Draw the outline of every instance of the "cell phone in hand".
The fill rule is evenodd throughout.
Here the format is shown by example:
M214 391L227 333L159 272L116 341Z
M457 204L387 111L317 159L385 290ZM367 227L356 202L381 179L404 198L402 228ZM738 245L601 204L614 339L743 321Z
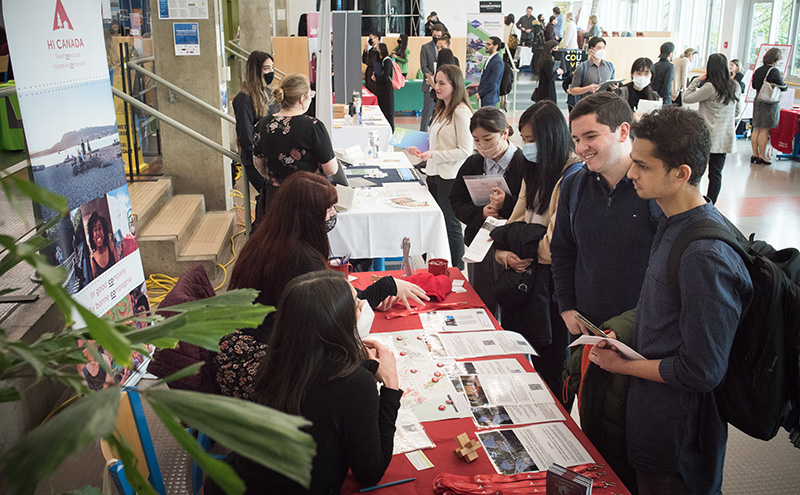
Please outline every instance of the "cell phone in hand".
M578 321L588 328L591 333L596 336L604 338L609 338L606 334L590 321L582 315L580 313L576 313L575 318Z

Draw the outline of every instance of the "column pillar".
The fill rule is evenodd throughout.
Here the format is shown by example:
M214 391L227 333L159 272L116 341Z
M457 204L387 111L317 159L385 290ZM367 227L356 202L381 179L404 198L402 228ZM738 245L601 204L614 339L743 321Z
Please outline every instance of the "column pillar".
M158 0L151 0L151 5L155 62L155 73L216 108L221 108L222 90L226 91L228 75L225 70L221 42L222 26L219 22L221 18L216 0L208 2L208 19L179 20L158 18L159 9ZM173 178L173 187L176 194L204 194L207 211L228 210L233 206L230 194L232 183L230 160L166 124L161 124L162 153L165 174ZM172 94L168 88L159 85L157 92L158 109L173 118L226 148L230 149L230 123L176 94ZM186 56L175 56L173 26L177 22L198 22L200 55Z
M273 53L272 40L272 36L274 20L272 19L271 0L239 0L239 23L241 47L249 52L256 50L265 51L269 53Z

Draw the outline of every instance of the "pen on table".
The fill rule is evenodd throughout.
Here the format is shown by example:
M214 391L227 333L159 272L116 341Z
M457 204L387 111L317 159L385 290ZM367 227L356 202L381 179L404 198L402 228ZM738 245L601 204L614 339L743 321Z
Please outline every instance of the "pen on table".
M365 488L359 490L359 492L366 492L382 488L406 483L410 482L415 481L416 478L408 478L406 479L400 480Z

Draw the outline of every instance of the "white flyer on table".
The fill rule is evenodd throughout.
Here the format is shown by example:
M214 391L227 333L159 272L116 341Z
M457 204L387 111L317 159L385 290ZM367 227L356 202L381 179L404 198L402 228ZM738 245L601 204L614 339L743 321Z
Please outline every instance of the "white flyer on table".
M595 345L601 341L607 341L608 344L615 346L623 357L632 360L644 360L645 358L640 354L625 344L615 339L589 335L583 335L568 346L573 347L580 345Z
M564 416L554 402L549 404L527 404L511 406L489 406L472 408L473 419L478 428L491 428L500 426L539 423L563 420Z
M493 245L493 240L490 236L491 231L495 228L506 224L508 220L488 217L481 227L470 245L466 249L465 253L462 257L462 260L467 263L479 263L483 261Z
M476 206L484 206L490 203L490 197L492 193L492 189L495 187L502 189L507 195L511 195L510 190L503 175L467 175L463 176L464 181L473 202Z
M462 375L460 378L472 406L497 405L514 405L536 403L554 403L555 399L538 373L526 373L511 375L493 375L489 374L479 375ZM483 390L483 396L478 396L475 401L469 390Z
M515 354L525 354L538 355L532 346L519 333L508 331L486 331L480 332L443 333L435 334L424 334L423 338L433 359L461 358Z
M476 433L498 474L511 475L525 472L544 471L554 463L566 466L573 466L593 462L592 458L580 442L563 422L554 422L513 429L497 430Z
M398 413L394 438L393 455L422 449L436 447L427 435L423 427L412 411L401 409Z
M485 309L479 308L475 309L446 310L424 313L419 315L425 330L440 332L489 331L496 329Z

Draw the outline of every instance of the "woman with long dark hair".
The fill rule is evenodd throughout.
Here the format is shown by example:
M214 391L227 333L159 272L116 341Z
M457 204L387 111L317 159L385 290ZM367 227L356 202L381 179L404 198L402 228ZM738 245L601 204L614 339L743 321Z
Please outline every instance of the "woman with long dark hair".
M722 178L722 172L726 158L726 154L734 151L735 137L734 121L740 110L740 101L741 91L739 86L730 76L727 57L719 52L709 56L706 68L706 73L695 79L690 83L685 92L683 98L683 103L699 103L699 113L704 119L710 131L711 143L711 152L709 160L709 183L707 195L712 202L716 203L721 188Z
M513 129L509 126L503 113L495 107L483 107L474 113L470 121L470 129L477 152L465 160L459 170L450 194L450 203L455 215L466 227L464 235L466 245L471 244L479 230L488 217L509 218L513 210L519 193L526 162L521 150L512 143L509 138L513 133ZM467 264L469 281L487 307L494 315L498 317L497 306L494 295L494 284L501 270L494 260L493 252L490 252L482 262ZM511 194L506 194L501 188L494 188L489 203L485 205L474 204L467 188L464 176L484 175L503 176Z
M555 84L556 75L563 75L563 68L554 69L555 62L553 54L558 48L558 41L551 40L545 43L543 51L540 56L537 70L539 79L538 85L531 99L536 102L544 100L550 100L557 103L556 95Z
M318 447L312 466L310 493L339 493L349 469L360 483L369 486L379 483L391 460L396 420L401 396L395 358L389 350L378 342L360 340L356 327L365 306L342 275L331 271L318 271L299 276L286 286L280 302L268 348L259 368L254 397L259 403L290 414L300 415L311 421L310 432ZM246 484L246 494L280 494L309 493L294 481L238 454L232 454L226 459ZM207 483L206 494L222 493L214 483ZM383 384L378 392L375 380Z
M410 50L408 47L408 36L405 34L401 34L398 39L397 43L398 43L394 50L392 51L391 56L397 63L403 76L407 78L408 68L408 64L410 56Z
M778 127L780 115L780 102L771 103L762 101L756 97L753 108L753 132L751 138L751 145L753 153L751 157L751 163L770 165L768 153L770 129ZM764 84L771 84L778 87L783 91L787 91L787 87L777 66L783 55L780 48L775 47L768 50L763 57L763 65L754 72L751 80L754 89L758 92ZM741 76L741 70L736 74Z
M522 151L527 161L519 197L506 227L516 222L539 225L543 236L539 241L535 255L529 257L510 251L496 250L495 260L507 269L520 273L534 269L537 282L528 301L516 307L507 307L500 301L503 328L522 333L540 354L532 358L533 365L553 392L561 390L562 373L566 366L569 333L552 298L553 282L550 267L551 259L550 248L562 178L578 169L580 160L574 151L574 145L569 128L562 113L552 101L542 101L531 106L520 117L519 128L523 143Z
M435 106L431 125L429 129L429 151L422 153L414 145L408 148L409 152L427 161L426 170L428 187L444 215L453 266L463 269L464 239L460 222L453 212L450 202L450 195L458 170L465 159L471 155L473 150L473 142L469 127L472 114L461 70L455 65L446 64L438 67L434 79L437 100Z
M659 96L653 91L651 83L654 65L652 61L646 57L639 57L633 63L631 69L631 82L621 86L616 92L619 95L626 101L634 112L637 110L639 101L643 99L657 101Z
M89 243L92 251L91 260L92 279L96 278L118 261L115 244L112 239L113 235L108 221L105 217L100 215L96 211L91 214L87 224Z
M381 71L379 75L375 73L371 76L372 80L376 82L376 96L381 110L393 130L394 130L394 89L392 83L394 69L394 65L389 55L386 43L379 43L377 49L381 67Z
M278 307L284 289L294 278L309 272L329 269L327 261L330 254L330 246L327 233L335 226L336 213L333 207L337 200L336 190L326 178L307 172L297 172L285 180L270 205L268 213L246 242L234 266L229 285L231 289L250 288L260 291L255 302ZM224 395L245 398L251 398L258 360L264 355L273 320L269 314L264 322L255 329L243 329L220 339L220 352L215 359L217 383ZM370 304L364 310L369 312L386 301L386 307L399 299L408 305L409 298L422 306L428 299L423 290L414 284L385 276L358 294ZM368 325L362 330L365 335L370 330Z
M246 170L249 182L259 193L262 189L264 184L264 177L257 172L253 164L253 137L256 123L262 118L275 113L279 110L279 105L272 100L271 87L274 77L274 61L273 56L265 52L256 50L251 53L246 61L244 78L241 84L241 90L233 99L233 106L236 123L237 140L241 162Z

